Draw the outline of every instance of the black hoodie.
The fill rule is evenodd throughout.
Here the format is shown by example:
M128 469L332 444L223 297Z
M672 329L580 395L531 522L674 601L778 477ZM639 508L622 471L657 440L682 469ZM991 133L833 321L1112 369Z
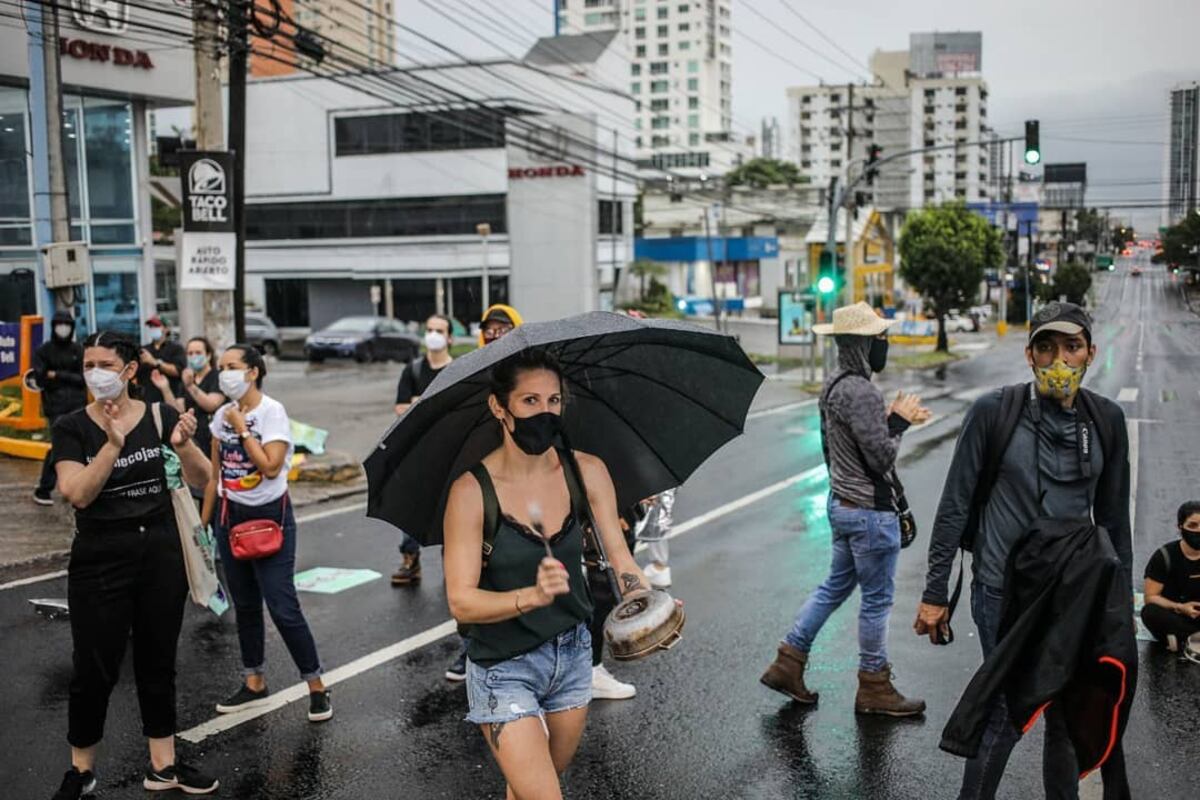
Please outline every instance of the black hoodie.
M74 341L74 321L69 312L57 311L45 332L45 341L34 353L32 364L39 384L42 388L42 412L48 417L55 417L72 412L84 407L87 402L86 387L83 377L83 348ZM72 325L72 335L65 338L59 338L54 333L54 327L60 324ZM52 371L54 376L48 377Z

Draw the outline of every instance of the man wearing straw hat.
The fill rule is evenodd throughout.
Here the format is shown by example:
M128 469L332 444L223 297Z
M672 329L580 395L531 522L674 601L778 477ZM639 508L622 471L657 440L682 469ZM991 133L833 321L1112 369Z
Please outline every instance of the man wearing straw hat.
M805 687L804 674L811 646L827 619L860 586L862 593L858 630L860 660L855 708L858 713L903 717L924 713L924 700L906 698L894 688L887 653L887 625L894 598L894 581L901 539L893 473L901 437L908 426L926 421L930 415L917 396L900 393L887 407L882 394L871 382L871 375L884 369L887 358L887 330L894 322L880 318L868 304L862 302L834 310L833 322L812 327L818 335L833 335L837 345L838 367L826 380L820 401L823 447L831 484L828 513L832 537L832 565L828 577L807 599L793 626L779 646L776 658L761 678L762 683L802 704L815 704L819 695Z

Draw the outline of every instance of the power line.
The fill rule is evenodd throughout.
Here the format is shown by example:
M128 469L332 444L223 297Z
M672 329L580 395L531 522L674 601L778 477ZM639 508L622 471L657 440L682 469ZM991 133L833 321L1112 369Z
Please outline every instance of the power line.
M863 67L869 76L872 69L843 48L794 8L788 0L780 0L781 4L791 13L798 18L807 26L852 62L859 66Z
M805 49L839 69L848 72L858 78L857 69L848 69L843 65L815 49L806 42L785 28L781 27L776 27L779 31ZM775 26L773 22L761 12L749 4L745 4L744 8L770 25Z

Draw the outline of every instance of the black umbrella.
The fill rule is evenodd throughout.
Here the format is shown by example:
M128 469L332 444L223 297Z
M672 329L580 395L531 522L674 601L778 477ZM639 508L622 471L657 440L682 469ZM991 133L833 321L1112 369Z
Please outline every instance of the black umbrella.
M394 423L365 463L369 486L368 515L394 524L427 545L441 543L445 499L452 481L503 443L501 428L487 407L491 368L530 348L543 348L555 355L563 367L567 400L563 413L564 434L573 448L599 457L609 466L621 508L663 490L682 484L712 453L743 431L746 414L763 377L733 338L685 322L637 319L612 313L596 312L566 319L520 326L499 340L454 361L441 371L418 402Z

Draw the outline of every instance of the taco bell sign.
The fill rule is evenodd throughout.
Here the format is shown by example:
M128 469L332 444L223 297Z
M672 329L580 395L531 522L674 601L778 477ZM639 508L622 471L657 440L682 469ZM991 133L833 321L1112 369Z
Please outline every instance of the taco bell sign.
M183 203L183 238L180 255L180 289L234 290L236 277L236 229L233 214L233 153L214 151L196 151L180 153Z

